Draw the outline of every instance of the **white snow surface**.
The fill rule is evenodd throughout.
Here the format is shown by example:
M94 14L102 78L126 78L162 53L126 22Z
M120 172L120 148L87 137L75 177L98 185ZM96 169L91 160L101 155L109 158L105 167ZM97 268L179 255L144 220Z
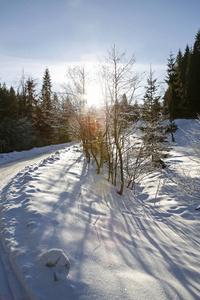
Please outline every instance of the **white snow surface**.
M34 158L44 154L47 153L52 153L56 151L57 150L62 149L68 146L74 144L72 143L68 143L66 144L54 145L37 148L35 147L30 150L19 151L15 151L8 153L0 153L0 165L5 163L14 161L22 159L26 159L34 157Z
M169 179L169 172L181 176L182 167L189 171L191 176L195 177L197 172L197 162L189 157L193 154L183 139L185 132L179 129L175 134L176 142L171 152L171 156L166 161L169 170L159 170L148 176L137 186L135 196L133 191L125 189L122 197L116 193L116 187L111 186L102 175L95 175L95 163L87 164L85 156L80 145L70 145L36 164L31 165L20 171L3 189L1 193L1 207L0 224L2 244L12 267L26 293L26 299L43 300L58 300L79 299L83 300L134 299L160 299L200 299L200 210L195 210L197 204L181 198L177 190L176 183ZM178 125L186 131L190 123L186 120L177 120Z

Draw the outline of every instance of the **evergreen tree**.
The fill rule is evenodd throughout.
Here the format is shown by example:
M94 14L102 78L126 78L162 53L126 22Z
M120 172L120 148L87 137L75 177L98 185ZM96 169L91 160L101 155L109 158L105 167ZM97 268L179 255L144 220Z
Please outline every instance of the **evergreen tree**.
M188 95L188 79L189 65L191 56L191 52L189 46L187 45L185 49L185 51L182 59L181 74L181 79L183 90L183 94L184 102L183 100L184 114L184 118L188 118L191 116L190 111L190 103Z
M126 94L123 94L122 99L119 104L120 112L121 122L123 123L122 125L124 129L128 128L129 126L137 120L138 120L139 116L139 110L137 106L137 104L134 106L128 103L128 100Z
M30 121L26 118L20 118L18 119L10 119L5 122L1 123L0 124L0 152L6 152L27 150L33 147L34 145L34 135L32 129L32 125Z
M189 62L191 53L188 44L185 49L185 50L182 60L181 77L181 81L185 91L185 97L186 95L187 80L188 70Z
M181 50L179 50L179 51L176 58L175 67L175 83L176 97L177 101L175 111L175 117L178 118L184 118L185 110L185 106L184 91L182 81L182 64L183 58Z
M50 112L51 108L51 103L52 89L51 91L52 85L50 75L48 68L46 68L45 71L43 79L42 92L41 91L42 96L41 101L42 99L42 108L48 112L46 113Z
M181 91L182 91L176 67L176 65L174 56L171 52L169 57L167 67L168 65L166 83L168 84L168 88L164 96L164 107L167 108L167 113L169 116L169 131L171 134L172 142L175 142L174 135L172 134L176 131L176 126L173 120L180 117L180 113L179 108L180 108L180 104L182 101L181 95Z
M151 157L151 163L153 167L158 166L166 167L162 159L166 156L166 152L169 150L166 146L167 136L165 132L166 127L162 125L163 119L160 113L161 108L160 103L160 96L157 96L157 88L156 79L153 79L153 73L150 68L150 73L147 81L146 92L143 99L144 103L143 108L143 115L142 117L143 121L143 125L139 128L142 130L143 134L142 138L144 145L143 153L143 157Z
M12 118L13 119L18 117L18 106L16 94L14 89L11 85L8 95L8 106L10 107L9 111L10 109L10 118Z
M72 117L73 113L73 108L71 103L69 97L65 97L67 98L63 98L61 102L60 100L59 117L60 122L59 141L60 143L64 143L68 142L72 139L74 138L74 137L70 129L71 129L69 124L70 122L70 117Z
M187 95L190 106L190 116L196 118L198 113L200 113L200 30L199 30L196 36L194 45L193 50L190 57L188 72L188 78Z
M37 101L36 88L36 84L35 80L29 77L26 83L26 90L27 96L26 94L27 100L26 99L27 107L26 112L27 116L28 116L32 118L34 117L34 108L36 107L38 100Z
M180 71L177 67L177 64L175 60L174 56L171 52L169 57L167 67L168 65L167 73L167 77L165 81L166 81L168 85L168 89L167 93L164 98L164 99L167 103L169 115L170 115L170 119L173 120L181 117L181 105L183 101L182 92L182 87L180 79Z
M196 118L200 111L200 47L200 29L195 38L194 46L190 49L188 45L186 46L185 51L183 56L180 50L179 51L175 62L173 55L171 53L168 61L168 75L166 80L168 87L164 97L164 104L165 112L169 113L171 120L178 118Z
M14 89L11 85L10 89L7 88L5 83L1 86L1 83L0 85L0 123L5 121L9 119L16 118L18 117L18 106L17 97Z
M144 101L143 110L143 117L142 115L143 120L147 121L148 122L153 122L158 119L158 117L160 110L160 96L155 96L157 90L156 81L158 80L154 79L153 78L153 73L151 69L150 68L150 73L148 78L147 79L146 93L145 93L143 101Z
M19 114L21 117L25 117L26 116L27 102L26 104L27 99L26 94L26 84L25 79L24 68L22 71L22 75L20 81L17 92L18 103L19 109Z
M32 125L29 119L21 115L21 111L19 108L19 98L12 86L8 90L5 84L1 87L0 84L0 152L20 151L26 149L30 149L34 144L34 138Z
M52 142L56 144L62 142L66 142L66 140L64 141L62 140L61 142L62 130L62 125L63 121L61 107L60 102L58 96L58 94L54 92L53 95L52 100L52 104L51 102L52 107L51 112L52 110L52 117L51 115L52 121Z
M48 68L46 68L45 71L43 78L43 81L41 93L41 103L40 107L41 111L40 112L41 116L40 121L40 132L42 136L44 145L49 144L52 142L53 135L52 120L52 89L51 91L52 85L50 75Z

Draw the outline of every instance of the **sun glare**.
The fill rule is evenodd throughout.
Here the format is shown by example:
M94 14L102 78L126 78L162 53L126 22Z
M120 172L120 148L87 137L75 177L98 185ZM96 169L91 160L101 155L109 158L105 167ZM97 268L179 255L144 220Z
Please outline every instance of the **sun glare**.
M102 99L101 91L100 86L96 83L91 83L89 84L88 85L86 91L86 95L85 97L87 101L88 106L90 107L94 106L96 107L100 107Z

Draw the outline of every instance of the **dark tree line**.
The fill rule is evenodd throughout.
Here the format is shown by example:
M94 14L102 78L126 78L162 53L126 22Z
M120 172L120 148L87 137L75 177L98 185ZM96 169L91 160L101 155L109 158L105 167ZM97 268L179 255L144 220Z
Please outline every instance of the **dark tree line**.
M200 111L200 30L196 33L195 41L193 47L186 46L184 54L183 54L180 49L175 59L175 57L171 52L168 61L168 65L166 83L168 84L168 88L164 96L164 105L165 113L169 113L171 121L177 118L196 118Z
M52 144L68 142L69 140L68 126L69 112L69 108L66 98L58 99L58 95L52 91L52 84L48 68L46 68L43 79L41 91L38 91L38 85L35 79L29 78L26 80L23 73L18 89L14 89L12 86L8 88L5 83L0 86L0 153L15 151L27 150L35 146L44 146Z

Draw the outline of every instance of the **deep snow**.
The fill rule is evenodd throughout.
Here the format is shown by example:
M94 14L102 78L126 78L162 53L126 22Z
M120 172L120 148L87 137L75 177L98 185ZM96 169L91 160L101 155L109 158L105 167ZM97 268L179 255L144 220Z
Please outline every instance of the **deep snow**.
M136 189L136 195L130 190L126 190L121 198L116 192L116 188L112 186L101 176L95 174L95 168L93 164L88 165L80 145L71 145L67 148L59 151L47 158L20 171L2 190L1 221L1 238L3 245L13 269L27 293L27 299L66 299L200 299L200 264L199 253L200 211L195 209L198 204L186 202L187 196L181 195L177 189L176 181L170 179L171 173L176 178L183 176L182 170L190 172L190 176L196 176L197 168L196 161L190 159L191 151L183 139L185 132L180 130L175 135L177 144L173 146L171 157L166 160L168 166L167 170L158 171L146 177ZM178 120L178 124L186 131L189 124L187 120ZM2 161L5 155L1 155Z

